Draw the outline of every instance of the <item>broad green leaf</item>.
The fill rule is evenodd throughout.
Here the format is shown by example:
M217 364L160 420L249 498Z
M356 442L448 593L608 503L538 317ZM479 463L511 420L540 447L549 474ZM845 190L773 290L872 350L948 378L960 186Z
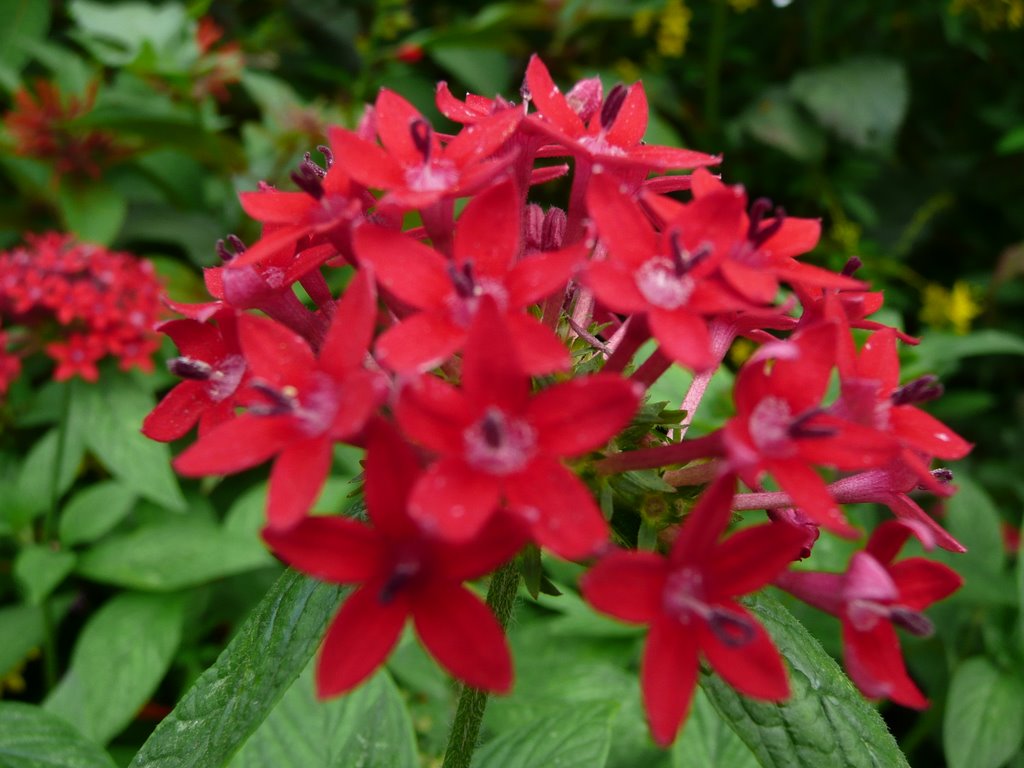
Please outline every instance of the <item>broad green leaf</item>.
M71 486L77 474L84 455L83 435L69 426L65 431L63 445L60 445L59 427L51 429L31 447L21 468L16 492L26 512L33 515L45 511L55 497L59 496ZM61 453L60 470L55 479L58 449ZM18 523L24 521L11 521L16 528ZM56 490L53 483L56 479Z
M766 595L751 598L748 605L762 622L789 663L791 699L779 703L761 702L742 696L716 675L704 674L701 685L711 701L765 768L897 768L909 765L878 712L864 699L836 663L778 601Z
M795 159L804 162L815 162L824 155L826 144L822 130L805 116L794 102L791 96L781 89L771 89L763 94L747 108L737 121L739 127L752 137L766 145L777 149Z
M671 750L672 768L707 768L711 766L721 766L731 768L758 768L759 764L756 757L711 704L703 690L698 689L695 694L688 717Z
M104 63L111 66L123 66L131 63L148 48L167 55L183 45L188 32L186 11L182 5L170 3L155 6L141 2L124 2L112 5L81 0L74 0L69 7L71 15L83 33L78 38Z
M168 445L147 439L140 431L143 420L154 405L153 397L128 375L105 369L101 386L92 386L76 380L72 407L83 426L85 443L107 469L126 486L141 496L169 509L183 512L187 505L171 468L171 456Z
M990 355L1024 355L1024 338L1010 332L994 329L984 329L961 336L949 333L930 333L924 336L920 344L907 350L908 364L904 367L903 376L904 380L909 380L926 373L950 373L956 370L963 359L971 357Z
M92 580L140 590L171 591L197 585L212 580L273 564L274 560L256 537L232 534L213 522L200 517L168 515L165 519L150 523L132 532L108 537L81 555L77 569L78 573Z
M222 768L268 716L311 658L319 643L327 623L338 607L344 590L334 585L323 584L292 571L286 571L246 621L213 666L205 672L179 702L175 710L163 720L132 761L130 768Z
M59 526L59 535L61 542L67 546L94 541L112 529L127 515L135 501L136 495L133 490L116 481L111 480L97 483L89 486L71 496L62 511Z
M48 546L40 544L26 547L19 552L15 560L13 570L15 578L22 590L27 602L34 605L40 604L60 583L73 569L76 559L73 552L55 550Z
M1000 671L985 657L975 657L962 663L957 667L951 682L943 726L943 745L950 768L999 768L1018 752L1024 742L1024 683L1020 670Z
M794 77L790 85L790 93L812 113L822 125L847 142L862 149L884 149L892 142L904 119L909 101L909 87L907 75L902 64L894 60L882 58L859 58L803 72Z
M607 761L611 739L611 726L618 704L609 702L597 702L578 706L565 710L556 716L545 715L500 735L477 750L472 761L473 768L534 768L538 766L558 766L562 768L602 768Z
M44 607L21 604L0 608L0 678L25 659L36 648L42 645L44 636ZM71 596L58 596L51 600L45 608L50 611L52 624L56 626L71 604Z
M976 581L976 586L986 590L991 589L990 577L998 576L1003 570L1006 560L1006 555L1002 537L1000 513L984 489L961 471L954 476L958 488L957 493L946 501L946 515L944 522L950 531L967 549L967 553L957 554L940 553L940 557L964 576L968 583Z
M107 742L127 725L152 694L166 673L181 638L185 602L182 596L123 593L111 599L92 616L81 632L72 654L68 671L44 703L47 710L63 717L77 727L80 732L100 743Z
M355 766L366 768L419 768L419 760L412 725L402 697L386 671L381 671L369 681L345 696L324 702L316 699L314 677L315 662L311 661L304 672L292 685L270 714L230 762L229 768L348 768Z
M1020 125L1012 129L1002 136L997 144L996 151L1000 154L1009 154L1024 151L1024 125Z
M44 39L50 22L50 3L34 0L0 0L0 16L3 20L0 30L0 66L14 73L18 72L29 57L29 53L24 44L29 41Z
M115 768L115 764L101 747L85 738L63 719L36 706L17 702L0 702L0 767L5 768Z
M457 45L430 46L429 55L437 64L458 79L460 83L474 92L487 95L494 95L504 92L511 82L513 71L509 57L498 49Z
M64 227L78 236L81 240L102 245L110 245L121 230L127 211L127 202L122 194L107 184L94 182L87 184L76 184L64 178L58 190L57 201Z

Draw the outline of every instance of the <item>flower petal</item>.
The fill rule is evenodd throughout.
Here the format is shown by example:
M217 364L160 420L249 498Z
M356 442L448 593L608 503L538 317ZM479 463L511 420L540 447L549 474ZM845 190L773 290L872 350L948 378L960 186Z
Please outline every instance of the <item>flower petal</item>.
M305 518L287 530L265 529L261 535L277 556L293 567L322 580L338 583L366 582L379 570L385 554L380 534L368 525L347 518L318 516Z
M725 597L741 596L754 591L770 582L800 555L806 541L805 534L800 528L786 523L769 523L740 530L721 543L716 549L714 557L708 564L708 580L714 587L715 594Z
M209 408L212 404L205 390L205 383L197 381L183 381L169 391L145 418L141 432L151 439L162 442L168 442L178 439L190 431L205 410Z
M619 178L613 174L594 172L587 189L587 208L598 230L599 237L605 244L612 258L619 260L635 268L659 254L659 239L653 228Z
M662 618L652 624L647 640L641 665L641 681L644 704L654 740L662 747L666 747L672 743L690 707L697 681L699 668L697 632L691 627L685 627L669 618Z
M836 534L848 538L857 538L862 534L849 523L828 491L826 485L820 476L806 463L799 461L764 461L764 468L775 478L782 490L789 494L795 505L809 518Z
M522 368L523 372L532 375L542 375L560 371L568 371L571 367L571 359L567 348L553 331L530 314L511 314L504 317L510 332L509 341Z
M356 133L337 127L331 127L328 132L330 144L334 153L335 159L350 176L363 185L376 189L390 189L404 186L405 179L402 167L387 151L375 143L359 137Z
M520 198L512 181L506 180L487 189L471 199L463 211L456 225L454 237L454 259L457 265L471 263L475 274L503 280L519 252L520 242Z
M324 436L293 443L283 449L274 462L270 476L267 509L268 526L278 529L288 528L303 518L317 498L329 472L332 458L332 441Z
M435 541L435 549L439 556L435 568L440 577L460 582L468 579L475 579L493 571L511 559L529 540L529 530L520 518L504 509L500 509L491 515L479 533L467 542Z
M512 659L504 633L493 613L482 601L460 585L442 582L433 584L417 592L413 604L413 617L417 633L432 656L455 677L475 688L501 693L509 692L512 684Z
M899 589L899 603L911 609L922 610L933 603L946 598L962 586L963 580L961 576L946 565L918 557L903 559L889 566L889 573Z
M331 324L318 356L319 367L336 379L340 379L350 370L360 367L364 361L373 333L376 321L376 293L372 278L366 270L359 270L346 288L341 300L337 303Z
M396 409L396 416L401 427L412 440L437 453L446 454L460 454L464 447L463 432L471 420L463 394L458 389L434 376L420 376L407 384L402 390Z
M585 244L580 243L561 250L537 253L523 258L516 263L504 282L509 294L509 306L518 308L532 304L564 288L576 270L584 263L588 250Z
M536 542L564 559L579 559L592 555L608 542L608 527L588 488L578 477L554 459L539 457L529 464L527 469L504 484L504 490L510 509L523 517L530 525Z
M400 597L384 604L378 599L379 587L371 583L350 595L328 629L320 653L316 669L317 692L320 699L339 695L352 689L368 678L385 660L396 643L409 613L408 602Z
M407 536L416 532L416 526L408 511L408 500L412 487L420 475L420 463L414 450L393 425L378 419L373 425L367 443L364 491L368 515L376 528L393 537Z
M740 645L732 645L722 641L703 621L699 630L701 650L717 673L734 688L746 695L762 700L777 701L788 697L790 693L785 667L779 653L768 634L761 625L747 610L737 603L730 602L724 606L729 612L743 616L753 634L750 640Z
M305 375L315 367L315 357L308 343L303 337L270 318L246 314L239 317L239 338L244 355L254 376L274 384L291 382Z
M850 622L844 619L842 628L845 667L851 678L865 696L872 698L889 698L898 703L911 708L924 709L929 703L907 674L896 631L888 621L879 621L870 631L855 630Z
M697 372L705 370L715 364L715 357L712 352L710 334L705 320L683 308L671 311L653 308L648 313L649 326L653 336L658 340L660 349L667 357Z
M448 271L448 262L443 256L433 249L399 232L370 224L363 224L354 231L353 244L360 263L370 264L374 270L374 277L383 288L413 307L420 309L440 307L454 290Z
M603 558L581 578L580 585L584 598L597 610L625 621L639 623L652 623L662 610L662 597L668 570L666 559L651 552L617 550Z
M209 475L230 474L261 464L300 436L290 418L286 416L261 416L244 414L220 425L201 437L174 460L173 465L177 473L190 477L199 477Z
M467 337L466 331L452 322L446 312L425 311L410 316L381 334L376 343L375 354L381 364L398 373L416 373L428 371L438 366L455 354L464 344Z
M579 117L568 104L564 96L552 79L547 68L539 57L534 53L529 62L525 78L531 101L541 115L570 136L581 136L584 132L584 126Z
M527 410L527 418L538 433L538 445L546 454L554 456L576 456L599 448L628 424L636 411L643 393L641 387L615 374L598 374L577 378L549 387L532 398Z
M413 488L409 503L409 512L425 529L443 538L455 541L466 541L477 534L498 506L501 485L497 477L471 469L460 458L448 457L438 461L424 473Z

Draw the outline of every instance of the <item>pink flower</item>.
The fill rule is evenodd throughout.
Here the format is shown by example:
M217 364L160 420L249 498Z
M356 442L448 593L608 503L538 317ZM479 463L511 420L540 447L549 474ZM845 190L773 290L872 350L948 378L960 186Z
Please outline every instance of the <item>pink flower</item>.
M932 633L932 623L920 612L931 604L948 596L960 587L963 579L946 565L915 557L894 562L896 556L914 529L898 521L885 521L874 531L865 550L854 554L845 573L790 571L774 580L777 585L804 601L841 619L845 662L848 673L864 694L874 698L889 698L908 707L925 708L929 703L907 674L894 626L899 626L915 635L924 636Z

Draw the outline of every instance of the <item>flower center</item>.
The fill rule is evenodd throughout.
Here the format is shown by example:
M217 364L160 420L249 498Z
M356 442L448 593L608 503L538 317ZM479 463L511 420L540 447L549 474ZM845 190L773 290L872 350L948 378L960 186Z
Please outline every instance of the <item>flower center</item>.
M479 278L475 276L472 260L468 260L459 265L450 265L448 269L454 290L454 295L448 298L448 307L452 321L461 327L468 327L476 314L481 298L486 295L492 296L500 312L504 312L508 305L508 293L503 283L487 277Z
M741 613L726 606L708 603L703 574L695 568L685 567L670 574L666 582L662 597L663 610L683 625L690 625L697 619L703 620L718 640L729 647L739 647L747 644L755 638L756 630L750 619Z
M763 398L755 407L748 421L750 435L756 447L762 452L782 452L784 456L792 451L789 428L792 422L792 412L788 402L774 395Z
M659 256L645 262L635 273L635 283L642 296L653 306L667 310L674 310L686 304L695 287L695 281L687 275L677 275L672 261L665 257Z
M507 475L519 472L536 454L536 432L526 421L509 416L493 405L486 409L484 416L464 431L463 436L466 461L475 468L492 475Z

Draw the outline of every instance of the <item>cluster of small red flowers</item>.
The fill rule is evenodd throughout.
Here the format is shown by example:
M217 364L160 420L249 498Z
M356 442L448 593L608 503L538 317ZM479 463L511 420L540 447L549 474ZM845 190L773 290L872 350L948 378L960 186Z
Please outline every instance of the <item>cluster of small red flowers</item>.
M236 41L222 42L224 31L210 16L204 16L198 22L195 34L196 43L200 56L197 66L197 76L194 78L192 92L197 99L209 94L222 101L229 97L227 86L240 80L244 64L244 59L240 44Z
M3 123L15 142L15 152L19 155L53 162L56 175L77 174L97 178L101 175L102 169L120 154L121 150L116 146L114 137L105 131L75 127L74 121L92 110L96 98L97 84L93 82L81 97L63 95L55 83L40 79L34 83L34 93L26 86L13 93L14 107L4 115Z
M148 371L153 369L152 356L160 346L159 336L152 331L162 311L162 288L150 262L93 245L76 243L71 235L54 233L27 236L25 245L0 253L0 318L10 331L0 345L0 392L5 391L20 369L19 358L41 349L58 364L52 376L59 382L77 375L88 381L98 380L97 363L107 355L117 358L123 371L135 366Z
M558 556L592 564L580 587L596 610L651 627L640 672L653 737L670 744L688 710L702 657L740 692L775 701L789 694L784 664L770 637L738 598L772 582L842 619L848 670L864 692L920 707L925 701L905 671L894 625L921 634L930 628L921 610L959 586L954 571L921 557L892 562L908 535L955 551L962 547L907 495L917 486L948 496L948 472L930 469L933 459L960 459L970 446L915 405L941 392L933 378L900 384L897 341L916 342L867 318L882 302L849 269L837 273L796 260L818 243L820 222L793 217L706 171L721 159L695 151L644 144L648 107L641 83L604 90L595 77L562 94L536 56L529 63L521 103L470 95L462 102L439 84L437 108L460 127L455 135L440 134L408 101L384 89L355 131L333 128L320 166L308 155L293 176L299 192L267 187L240 195L244 210L264 225L261 240L248 246L235 237L219 247L224 264L205 273L213 303L178 308L186 317L163 326L182 351L170 367L184 379L153 411L143 429L156 440L177 439L199 422L199 438L174 463L188 477L233 473L272 459L265 539L283 560L322 579L359 585L330 626L318 664L320 694L346 692L383 663L410 615L423 644L449 672L475 687L502 692L512 684L512 661L498 621L462 582L493 572L529 541ZM664 553L623 549L582 477L664 467L674 482L708 486ZM863 536L840 505L866 501L884 502L893 512L841 575L789 569L815 545L820 528L843 537ZM366 447L365 496L368 520L307 515L326 477L337 441ZM694 371L681 423L648 434L639 450L619 441L655 380L673 364ZM710 379L739 335L761 345L735 378L736 415L719 430L695 439L684 437ZM531 187L570 172L553 158L572 158L569 204L545 210L528 200ZM767 521L722 539L734 510L768 510ZM348 265L355 273L339 301L329 291L323 270ZM652 337L658 349L640 365L635 354ZM422 224L402 230L411 211ZM656 174L696 168L689 176ZM299 301L296 283L313 302ZM470 198L457 217L457 198Z

